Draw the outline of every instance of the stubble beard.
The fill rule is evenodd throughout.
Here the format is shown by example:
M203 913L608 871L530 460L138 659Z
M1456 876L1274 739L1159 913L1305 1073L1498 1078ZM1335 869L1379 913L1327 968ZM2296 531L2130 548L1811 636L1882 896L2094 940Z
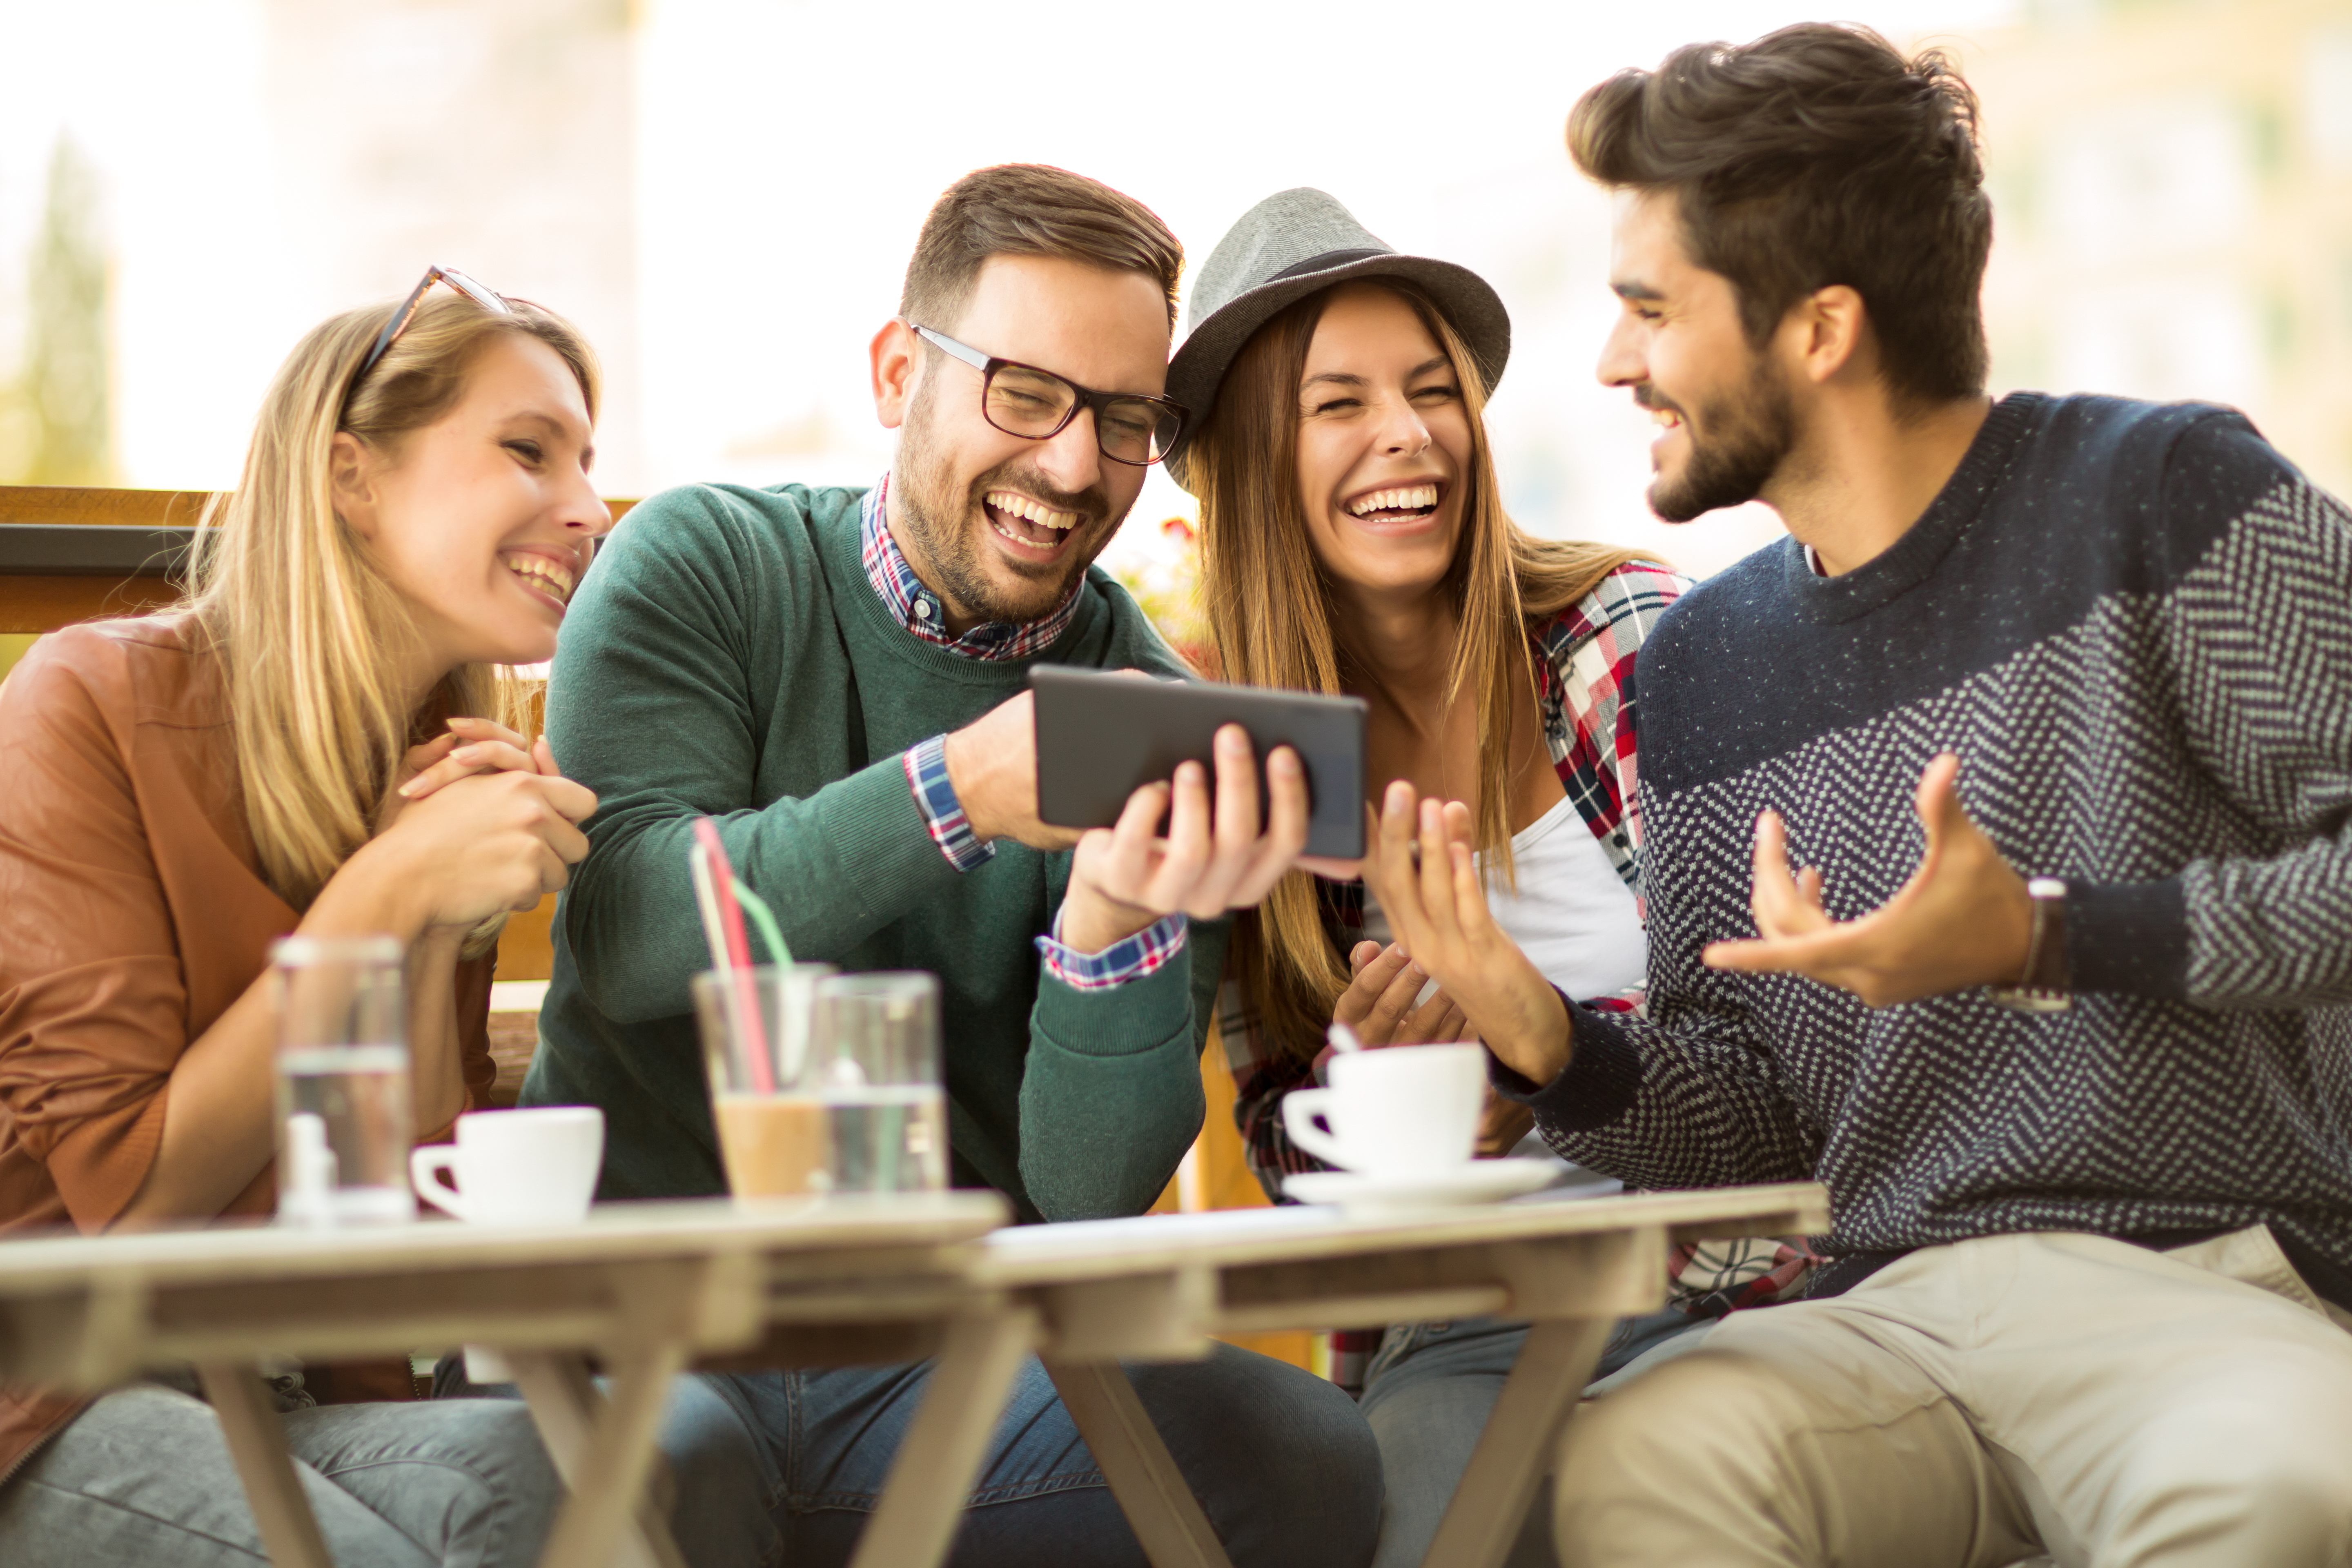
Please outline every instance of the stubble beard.
M1797 441L1794 399L1773 363L1761 353L1756 355L1742 388L1702 405L1698 420L1683 416L1689 452L1680 475L1671 479L1662 473L1651 486L1647 498L1654 513L1667 523L1685 523L1710 511L1753 501L1781 468Z
M932 382L917 393L901 432L894 518L920 559L919 574L961 615L979 623L1026 624L1044 618L1058 607L1124 519L1108 519L1108 500L1098 488L1074 494L1055 489L1019 463L1005 463L967 484L958 483L950 456L932 437ZM980 498L993 489L1016 489L1052 507L1079 513L1078 529L1095 533L1093 541L1076 541L1066 561L1050 564L1023 562L993 548L980 533L989 526ZM1025 589L1009 592L991 575L987 563L992 554L1023 578Z

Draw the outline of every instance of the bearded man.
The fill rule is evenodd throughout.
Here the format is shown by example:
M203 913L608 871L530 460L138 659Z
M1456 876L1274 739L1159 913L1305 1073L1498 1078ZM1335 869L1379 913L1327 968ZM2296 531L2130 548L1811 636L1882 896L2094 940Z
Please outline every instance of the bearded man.
M1645 1188L1818 1179L1832 1205L1806 1300L1735 1312L1591 1402L1570 1425L1556 1476L1556 1534L1563 1563L2003 1568L2031 1556L2103 1568L2342 1564L2352 1552L2352 518L2230 408L2022 392L1990 398L1979 291L1992 236L1973 93L1940 55L1905 56L1865 30L1803 24L1743 46L1696 45L1593 88L1569 121L1570 153L1615 201L1610 282L1623 306L1598 370L1658 417L1651 503L1668 521L1760 500L1790 535L1679 598L1642 647L1637 693L1650 973L1643 1015L1570 1005L1508 957L1470 885L1454 897L1433 812L1410 860L1411 799L1396 799L1373 874L1400 940L1464 1011L1548 1139L1569 1159Z
M550 690L549 735L569 769L603 802L555 926L553 978L524 1102L600 1105L608 1120L604 1198L680 1197L726 1192L687 986L707 962L687 869L695 818L714 817L738 878L772 905L795 957L856 971L929 970L940 984L953 1184L1002 1192L1024 1221L1133 1215L1149 1208L1197 1133L1204 1110L1197 1067L1223 963L1225 910L1255 901L1296 858L1305 839L1304 773L1286 750L1269 756L1270 823L1259 832L1256 766L1238 726L1220 736L1213 782L1194 763L1138 795L1117 828L1076 836L1038 820L1029 668L1039 661L1181 677L1186 670L1127 594L1093 565L1181 427L1185 411L1162 396L1182 250L1159 218L1131 198L1061 169L1013 164L973 172L947 191L924 223L896 315L872 341L872 384L880 422L901 432L892 471L870 489L693 485L653 498L628 516L574 597ZM1134 1368L1136 1387L1235 1563L1359 1564L1370 1557L1381 1510L1379 1455L1347 1395L1299 1369L1223 1346L1197 1364ZM752 1561L845 1562L929 1375L921 1364L689 1378L674 1402L665 1448L681 1450L681 1422L749 1434L773 1528ZM1030 1361L982 1467L954 1561L1141 1563L1140 1549L1038 1363Z

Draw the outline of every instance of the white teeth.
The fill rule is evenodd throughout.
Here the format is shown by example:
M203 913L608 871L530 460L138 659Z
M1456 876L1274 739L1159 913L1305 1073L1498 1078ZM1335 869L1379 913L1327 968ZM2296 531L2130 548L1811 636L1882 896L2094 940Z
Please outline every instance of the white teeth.
M575 579L570 572L548 559L533 554L510 554L501 558L503 565L520 576L532 582L562 602L567 602Z
M1682 422L1680 416L1671 410L1664 409L1658 409L1652 411L1654 423L1669 429L1678 426Z
M1362 516L1374 511L1402 510L1420 510L1433 508L1437 505L1438 494L1435 485L1421 485L1383 489L1370 493L1349 504L1349 510L1351 515Z
M1029 498L1012 492L989 492L984 499L987 504L1008 514L1022 517L1045 527L1066 531L1079 521L1078 514L1049 509Z

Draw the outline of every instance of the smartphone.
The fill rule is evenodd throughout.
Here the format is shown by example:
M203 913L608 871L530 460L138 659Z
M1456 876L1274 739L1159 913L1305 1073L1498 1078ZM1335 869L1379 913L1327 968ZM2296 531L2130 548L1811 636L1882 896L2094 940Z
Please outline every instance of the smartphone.
M1170 780L1180 763L1197 760L1214 777L1212 745L1215 731L1231 721L1245 728L1260 764L1274 748L1286 744L1297 751L1307 773L1310 814L1305 854L1354 859L1364 854L1364 700L1226 684L1165 680L1050 665L1033 667L1039 815L1047 825L1081 828L1113 826L1132 793L1146 784ZM1266 795L1261 775L1260 822L1265 821Z

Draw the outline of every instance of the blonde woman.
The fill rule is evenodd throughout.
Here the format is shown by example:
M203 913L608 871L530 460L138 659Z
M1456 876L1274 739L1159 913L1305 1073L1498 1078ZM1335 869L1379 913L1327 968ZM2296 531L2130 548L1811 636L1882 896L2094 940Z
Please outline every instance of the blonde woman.
M1534 539L1509 521L1498 493L1482 411L1509 350L1509 320L1493 289L1466 268L1392 252L1324 192L1297 189L1270 197L1245 215L1208 258L1195 287L1192 328L1171 367L1171 395L1201 413L1170 468L1200 501L1205 595L1215 654L1227 680L1363 697L1369 703L1366 785L1376 793L1399 778L1460 815L1516 960L1578 998L1620 998L1643 984L1646 948L1640 910L1631 675L1641 640L1685 584L1623 549ZM1291 874L1257 910L1238 915L1221 1029L1240 1092L1236 1113L1254 1169L1277 1201L1284 1174L1318 1166L1283 1133L1281 1098L1315 1079L1328 1026L1344 1020L1370 1046L1475 1037L1462 1012L1412 961L1365 885ZM1525 1335L1525 1325L1477 1320L1339 1337L1336 1377L1362 1384L1364 1410L1381 1447L1388 1503L1377 1564L1420 1563ZM1622 1329L1604 1369L1697 1321L1672 1311ZM1480 1152L1507 1153L1530 1124L1516 1103L1492 1100ZM1520 1549L1542 1561L1547 1543L1532 1530Z
M274 937L391 932L407 943L415 1125L439 1137L492 1079L485 1031L491 948L503 916L564 885L595 799L520 732L510 667L550 658L570 593L610 518L588 477L598 381L591 349L557 316L436 269L400 310L356 310L313 330L270 385L236 491L206 521L194 595L173 613L75 626L43 639L0 688L0 1232L268 1214L273 1205L272 1027L264 971ZM319 1367L279 1382L289 1442L339 1564L526 1563L535 1559L557 1488L521 1405L499 1403L334 1404L356 1396L410 1394L405 1368ZM144 1384L83 1403L26 1388L0 1390L0 1557L16 1568L111 1562L249 1563L262 1549L209 1408L183 1392Z

